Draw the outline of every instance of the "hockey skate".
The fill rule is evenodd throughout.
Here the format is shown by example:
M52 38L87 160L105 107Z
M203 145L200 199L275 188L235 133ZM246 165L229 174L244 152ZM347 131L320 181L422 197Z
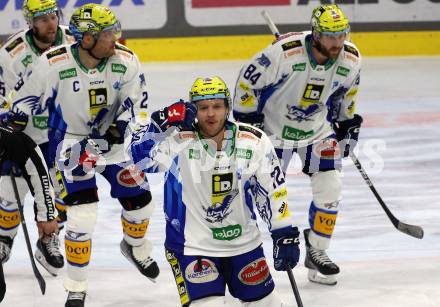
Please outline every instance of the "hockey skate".
M306 252L305 265L309 270L308 275L308 279L312 282L327 285L336 285L337 281L335 275L339 273L339 268L336 264L331 261L324 250L320 250L313 247L311 245L308 238L311 229L305 229L304 234L306 245Z
M151 243L146 240L143 245L135 247L131 246L123 239L120 244L121 253L132 263L136 266L136 267L141 273L152 281L155 282L156 277L159 275L159 269L156 261L149 256L151 252L152 248Z
M1 263L4 263L8 261L10 256L12 245L14 240L7 236L0 236L0 259Z
M65 307L83 307L85 306L85 302L86 292L75 292L69 291L68 294L67 301L66 299Z
M64 260L63 256L60 252L59 247L59 240L57 235L51 235L53 236L40 238L37 242L37 248L35 252L35 257L40 264L53 276L57 276L58 270L64 266Z

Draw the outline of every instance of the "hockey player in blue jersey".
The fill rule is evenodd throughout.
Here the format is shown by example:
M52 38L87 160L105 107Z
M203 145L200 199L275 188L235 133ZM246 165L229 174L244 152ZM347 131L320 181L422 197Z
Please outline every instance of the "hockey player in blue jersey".
M283 174L271 142L264 132L247 124L239 124L228 121L230 106L230 93L222 79L214 78L197 78L190 91L190 102L178 102L161 110L152 113L150 125L133 135L130 150L131 156L138 166L148 172L165 172L164 209L166 220L166 257L173 271L182 306L192 306L215 307L223 305L226 284L231 295L241 301L243 306L264 307L268 306L277 307L283 304L274 290L274 283L263 251L260 233L256 220L256 210L267 225L272 235L274 264L276 270L285 270L287 265L292 269L299 260L298 229L293 225L287 201L287 193Z
M339 272L339 267L326 254L333 233L341 198L341 157L348 156L356 144L362 119L359 115L355 114L355 103L360 79L361 57L357 47L346 39L350 29L349 21L337 5L321 5L313 10L311 21L312 31L296 32L281 36L278 40L260 52L248 63L243 66L238 78L235 91L233 113L236 120L260 127L271 137L285 172L294 153L298 154L303 164L302 172L310 177L313 197L309 211L309 219L310 229L304 230L307 250L305 264L309 271L309 279L315 282L332 285L336 284L336 276Z
M138 58L131 50L117 43L121 33L120 23L112 11L103 5L95 4L86 4L77 9L71 17L69 27L77 42L73 44L63 45L43 54L30 75L24 79L17 91L13 107L27 114L37 114L47 109L49 113L49 125L50 152L56 156L59 183L62 188L61 195L66 205L67 213L65 243L67 270L64 287L69 291L65 307L84 306L88 282L88 268L91 257L92 239L98 211L98 195L95 174L100 172L111 185L110 196L117 199L122 207L121 219L123 236L120 246L121 251L136 267L145 276L153 280L159 275L158 265L151 257L152 245L145 237L153 207L150 191L140 187L148 182L145 174L126 162L122 143L127 126L134 129L139 124L137 120L146 119L147 97L146 83Z

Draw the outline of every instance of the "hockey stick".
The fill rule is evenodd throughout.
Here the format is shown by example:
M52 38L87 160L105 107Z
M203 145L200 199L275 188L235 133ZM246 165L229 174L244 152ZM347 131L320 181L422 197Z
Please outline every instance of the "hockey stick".
M4 298L6 291L6 285L5 278L3 270L3 264L0 260L0 302L2 302Z
M412 225L404 223L395 217L386 205L375 188L372 182L356 156L351 152L350 156L353 162L372 192L392 223L396 229L406 234L422 240L424 233L422 227L416 225Z
M303 305L296 282L293 275L292 269L286 264L285 267L286 271L288 275L291 286L295 297L296 301L298 307L303 307Z
M273 35L277 38L280 36L280 33L277 27L274 23L271 18L267 12L268 11L263 10L261 13L262 16L265 20L271 31Z
M14 174L15 170L15 167L13 167L10 175L15 195L17 201L20 214L21 222L28 252L29 254L32 267L34 275L38 282L42 293L44 296L46 288L46 284L44 279L38 269L35 262L29 236L25 219L23 206L21 202L17 186Z

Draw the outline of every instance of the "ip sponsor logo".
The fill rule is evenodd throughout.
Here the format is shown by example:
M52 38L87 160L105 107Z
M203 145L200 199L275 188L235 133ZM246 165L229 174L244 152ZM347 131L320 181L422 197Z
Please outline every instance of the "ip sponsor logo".
M202 259L199 261L195 260L188 265L185 270L186 279L192 283L204 283L213 281L217 279L219 275L219 273L215 265L211 260L207 259Z

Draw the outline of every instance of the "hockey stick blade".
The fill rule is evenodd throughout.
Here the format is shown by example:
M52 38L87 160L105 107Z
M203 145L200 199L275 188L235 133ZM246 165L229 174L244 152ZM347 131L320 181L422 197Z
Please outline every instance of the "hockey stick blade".
M416 225L412 225L404 223L400 221L399 220L396 228L400 231L404 233L419 239L422 239L424 235L424 232L422 227Z
M394 216L380 196L366 172L363 168L360 162L356 156L351 152L350 156L354 164L358 170L372 192L381 206L392 223L396 229L408 235L419 239L423 239L424 231L420 226L407 224L402 222Z

